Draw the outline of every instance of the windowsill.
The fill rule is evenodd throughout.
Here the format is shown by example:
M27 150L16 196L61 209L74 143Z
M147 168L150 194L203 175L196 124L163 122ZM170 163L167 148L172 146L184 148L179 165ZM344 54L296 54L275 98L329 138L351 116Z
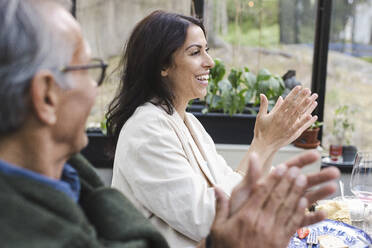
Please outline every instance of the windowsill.
M235 169L238 165L249 147L249 145L224 144L223 144L216 144L216 148L218 153L223 156L226 161L228 165ZM288 160L302 153L307 151L308 149L299 148L292 145L288 145L280 149L274 157L273 160L273 165L275 166ZM309 173L319 171L321 164L320 160L302 169L304 173ZM323 148L319 147L316 150L321 154Z

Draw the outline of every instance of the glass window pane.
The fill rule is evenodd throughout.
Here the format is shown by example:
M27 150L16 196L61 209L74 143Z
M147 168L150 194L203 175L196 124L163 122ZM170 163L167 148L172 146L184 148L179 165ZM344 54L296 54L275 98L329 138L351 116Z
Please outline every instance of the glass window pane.
M357 146L359 150L366 150L372 148L372 136L368 134L372 133L372 111L369 109L372 104L372 5L372 1L368 0L347 0L345 1L333 1L330 38L327 73L327 83L325 109L324 116L325 120L323 140L326 149L332 143L341 143L344 145L351 144Z
M104 115L110 102L114 97L120 78L116 69L119 64L120 58L124 45L136 23L153 11L158 9L190 15L191 11L191 0L139 0L123 0L119 1L115 0L77 0L77 18L82 27L83 34L90 46L92 51L92 57L99 57L105 59L109 66L106 72L106 79L102 86L98 88L99 93L94 107L88 120L88 125L99 126L104 119Z
M211 3L210 10L214 6L215 10L214 23L212 33L210 26L206 26L210 36L211 32L215 37L209 37L209 42L214 41L216 48L211 50L211 53L214 57L221 58L229 68L242 68L246 65L253 73L257 74L262 69L267 69L270 73L282 76L289 70L295 70L297 80L307 87L310 87L311 82L313 51L313 45L315 30L316 0L258 0L254 1L240 0L224 0L222 1L206 1ZM227 12L225 18L223 11L224 7Z

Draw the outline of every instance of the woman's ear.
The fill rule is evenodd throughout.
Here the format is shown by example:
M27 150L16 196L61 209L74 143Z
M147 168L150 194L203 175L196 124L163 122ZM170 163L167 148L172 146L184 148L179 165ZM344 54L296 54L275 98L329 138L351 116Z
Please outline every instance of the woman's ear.
M163 77L167 77L168 75L168 70L170 69L166 68L163 68L161 71L161 76Z
M57 119L56 111L57 113L57 105L59 97L59 93L60 89L56 83L53 74L49 71L43 70L36 73L31 81L30 89L31 105L37 118L42 122L48 125L54 125Z

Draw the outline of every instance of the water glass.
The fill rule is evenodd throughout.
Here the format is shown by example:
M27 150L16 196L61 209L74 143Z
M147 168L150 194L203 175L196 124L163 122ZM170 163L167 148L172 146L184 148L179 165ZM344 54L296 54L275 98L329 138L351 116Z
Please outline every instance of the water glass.
M358 198L362 201L364 205L363 218L364 222L363 223L363 230L369 234L371 234L372 232L371 208L369 206L370 203L372 203L372 152L358 152L355 161L352 172L350 184L351 192Z

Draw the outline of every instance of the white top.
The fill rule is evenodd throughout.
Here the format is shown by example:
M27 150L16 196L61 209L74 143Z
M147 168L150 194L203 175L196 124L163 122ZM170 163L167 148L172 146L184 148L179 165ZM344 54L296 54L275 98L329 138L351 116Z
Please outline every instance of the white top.
M200 123L192 114L186 113L185 123L174 109L173 115L169 115L161 108L150 103L146 103L142 106L138 107L135 112L124 125L119 136L115 155L112 186L124 193L128 198L156 227L166 238L171 247L183 247L194 246L208 234L215 215L215 198L212 186L218 186L229 196L234 186L241 180L241 175L233 171L226 163L222 156L217 153L214 143Z

